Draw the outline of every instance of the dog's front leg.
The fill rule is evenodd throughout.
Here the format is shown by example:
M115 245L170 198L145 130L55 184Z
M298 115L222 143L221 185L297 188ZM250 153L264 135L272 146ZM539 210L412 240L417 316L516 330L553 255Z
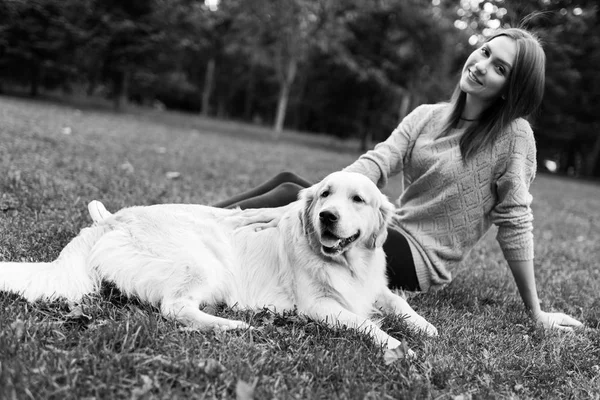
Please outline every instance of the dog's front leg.
M356 314L349 311L333 300L322 300L312 306L305 313L312 318L324 322L332 327L338 327L345 324L348 328L354 329L367 334L372 337L375 342L380 345L384 345L389 349L394 349L401 345L401 342L390 336L379 328L375 323Z
M377 300L377 305L382 306L385 311L390 312L405 317L409 327L417 331L421 331L429 336L438 336L438 330L424 318L417 313L408 303L404 298L394 293L388 288L386 287L379 296Z

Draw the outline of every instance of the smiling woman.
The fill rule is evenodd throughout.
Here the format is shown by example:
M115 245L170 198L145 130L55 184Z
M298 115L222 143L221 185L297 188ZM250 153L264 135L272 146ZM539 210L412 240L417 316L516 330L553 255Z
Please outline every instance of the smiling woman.
M391 287L423 291L440 288L451 282L453 270L493 225L498 227L497 239L512 273L526 308L533 320L548 328L571 329L582 323L562 313L549 313L541 311L534 275L534 252L530 186L536 171L536 147L532 129L526 118L536 111L542 101L545 78L545 54L536 36L526 30L513 28L499 31L468 57L451 100L447 103L420 106L408 115L386 140L362 156L344 170L364 174L380 187L385 186L391 176L402 172L406 189L397 201L398 207L384 247L387 258L388 283ZM279 208L258 210L248 223L264 222L262 229L277 225L286 204L294 200L300 188L306 187L311 183L290 173L284 173L257 188L220 203L219 206L260 207L283 206Z
M500 31L492 36L469 56L463 68L460 80L453 95L451 113L443 129L443 135L448 135L454 128L465 129L460 141L460 151L466 159L483 147L490 146L509 125L519 118L525 118L535 113L542 101L545 82L545 66L546 58L538 38L526 30L513 28Z
M506 36L498 36L481 47L470 55L465 64L459 85L461 90L467 94L467 103L461 116L461 120L475 120L481 113L485 109L500 95L504 96L503 91L516 57L517 47L514 40Z

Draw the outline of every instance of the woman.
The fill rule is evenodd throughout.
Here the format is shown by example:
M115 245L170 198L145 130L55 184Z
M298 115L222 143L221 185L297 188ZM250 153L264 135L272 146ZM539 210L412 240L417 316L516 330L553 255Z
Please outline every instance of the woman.
M537 38L523 29L513 28L498 32L469 56L462 70L460 79L450 103L420 106L407 116L386 140L362 156L344 170L364 173L380 187L385 186L390 176L403 172L405 189L399 200L397 212L384 247L388 260L388 276L392 287L424 291L444 286L451 281L451 269L459 263L494 223L498 228L497 239L509 265L525 306L532 318L545 327L570 330L583 324L566 314L542 312L538 299L534 275L532 221L530 186L536 172L536 148L532 130L525 118L536 111L542 101L545 77L545 54ZM216 206L251 208L284 206L295 199L299 190L312 184L290 173L284 173L255 189L221 203ZM266 221L265 227L276 225L281 208L260 210L246 222Z

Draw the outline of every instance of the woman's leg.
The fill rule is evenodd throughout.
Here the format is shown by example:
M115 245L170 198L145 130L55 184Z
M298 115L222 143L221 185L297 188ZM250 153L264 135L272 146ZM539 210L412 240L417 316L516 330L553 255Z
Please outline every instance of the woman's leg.
M282 172L273 178L257 187L250 190L214 204L213 207L228 208L232 208L239 207L243 209L250 208L279 207L290 203L296 200L299 191L312 185L310 182L291 172Z
M387 261L387 266L388 286L392 289L401 289L411 291L420 291L420 289L411 250L407 240L405 236L397 230L392 227L388 228L388 236L383 246Z

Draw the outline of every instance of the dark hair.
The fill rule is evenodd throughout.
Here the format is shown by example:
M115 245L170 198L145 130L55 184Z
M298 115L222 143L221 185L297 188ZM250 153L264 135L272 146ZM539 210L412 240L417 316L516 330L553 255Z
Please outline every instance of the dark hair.
M464 163L481 148L491 145L498 137L514 120L521 117L526 118L533 114L539 107L543 97L545 81L545 54L540 42L536 35L524 29L518 28L508 28L498 32L486 40L486 43L499 36L506 36L511 38L515 41L517 49L514 65L509 76L503 96L499 96L480 116L478 121L468 127L460 139L460 148ZM448 134L459 122L466 100L466 93L457 85L450 101L451 110L442 132L442 136Z

